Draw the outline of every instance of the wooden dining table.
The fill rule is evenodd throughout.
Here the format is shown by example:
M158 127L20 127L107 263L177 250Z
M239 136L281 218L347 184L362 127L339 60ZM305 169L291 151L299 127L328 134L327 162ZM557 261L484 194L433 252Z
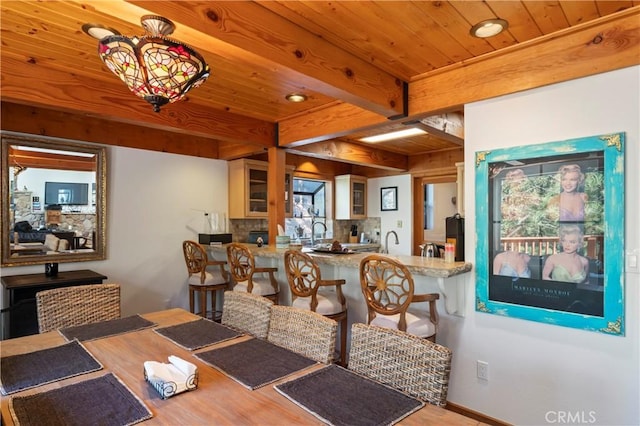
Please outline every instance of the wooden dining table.
M84 347L104 366L103 370L73 377L1 397L1 411L3 424L14 425L9 409L9 404L11 396L22 396L53 389L103 375L108 372L115 374L149 409L154 416L143 424L174 425L314 425L323 424L320 420L276 391L273 386L323 367L319 364L255 390L248 389L219 371L194 357L195 353L236 343L251 338L246 336L213 345L194 351L184 349L149 328L119 335L83 342ZM164 400L149 383L144 380L143 365L145 361L166 362L171 354L197 365L199 375L197 389L179 394ZM479 425L477 421L445 409L428 404L401 421L400 425ZM0 341L0 353L2 357L54 347L67 342L58 331ZM140 315L161 327L165 327L199 319L200 317L178 308Z

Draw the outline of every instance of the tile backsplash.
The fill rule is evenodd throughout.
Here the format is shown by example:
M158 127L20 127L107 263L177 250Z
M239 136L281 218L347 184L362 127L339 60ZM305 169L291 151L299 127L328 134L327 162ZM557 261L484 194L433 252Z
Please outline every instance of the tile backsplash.
M363 231L368 235L372 242L380 242L380 235L376 235L376 231L380 231L381 219L373 217L361 220L327 220L328 237L343 243L349 242L350 229L353 225L357 226L358 232L358 243L360 240L360 235ZM234 242L248 242L249 231L268 230L268 219L231 219L229 222L229 230L232 234ZM290 230L295 227L295 219L287 218L285 222L287 233L294 233Z

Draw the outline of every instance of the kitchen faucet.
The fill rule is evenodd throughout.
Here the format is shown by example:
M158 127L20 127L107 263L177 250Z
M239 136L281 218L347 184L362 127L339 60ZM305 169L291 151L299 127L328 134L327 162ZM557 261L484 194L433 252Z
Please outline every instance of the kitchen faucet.
M396 232L392 230L386 233L385 240L385 245L382 253L389 253L388 248L388 239L390 234L393 234L395 237L395 244L398 245L399 243L398 236Z
M327 228L324 222L314 221L311 226L311 245L314 246L315 246L315 233L314 228L315 230L315 225L320 225L324 228L323 237L324 238L325 233L326 235Z

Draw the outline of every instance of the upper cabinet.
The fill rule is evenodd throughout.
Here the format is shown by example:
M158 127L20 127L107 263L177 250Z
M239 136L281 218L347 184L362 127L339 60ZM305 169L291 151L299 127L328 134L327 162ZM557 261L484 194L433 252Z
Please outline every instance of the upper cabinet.
M268 163L254 160L241 159L229 162L229 219L254 218L267 218L268 193L268 184L267 180L268 172ZM284 199L286 216L290 218L292 210L292 184L293 168L288 167L285 176Z
M367 177L352 175L335 176L335 219L363 219L367 217L367 213L366 209L367 201L366 197L367 191Z

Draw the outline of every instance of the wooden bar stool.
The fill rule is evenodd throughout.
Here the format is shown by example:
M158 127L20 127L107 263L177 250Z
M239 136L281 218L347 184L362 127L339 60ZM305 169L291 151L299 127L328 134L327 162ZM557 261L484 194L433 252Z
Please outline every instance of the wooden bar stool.
M276 267L256 267L254 256L246 245L238 243L230 243L227 247L227 257L232 280L234 281L233 291L242 291L265 297L278 304L279 286L275 277ZM266 277L260 275L264 273L269 275Z
M414 294L414 283L411 272L400 262L392 258L380 255L369 255L361 260L359 267L361 287L368 311L368 324L402 331L435 342L438 321L439 319L435 301L440 298L438 293L422 294ZM430 309L410 309L410 304L420 302L428 302Z
M195 294L198 293L199 297L200 310L198 314L203 317L207 317L207 311L206 307L207 295L211 294L211 319L216 320L216 295L217 291L225 291L229 285L229 277L227 272L224 267L226 261L209 260L206 251L203 246L196 242L187 240L183 242L183 252L189 276L188 280L189 290L189 303L191 312L196 314L194 304ZM215 267L208 270L207 267Z

